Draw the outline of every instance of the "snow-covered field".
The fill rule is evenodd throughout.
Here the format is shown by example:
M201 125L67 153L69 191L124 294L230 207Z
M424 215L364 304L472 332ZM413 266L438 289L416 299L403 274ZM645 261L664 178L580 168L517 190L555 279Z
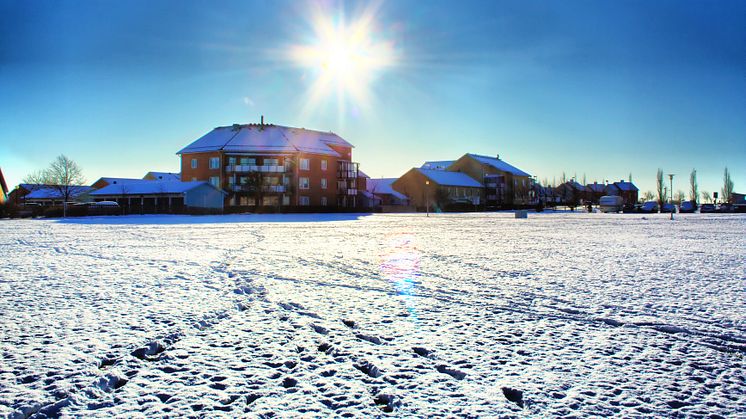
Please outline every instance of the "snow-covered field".
M0 416L219 416L401 416L405 417L586 416L746 416L746 218L742 215L679 215L671 222L666 215L532 214L525 221L501 214L400 215L246 216L205 217L159 216L0 221L0 350Z

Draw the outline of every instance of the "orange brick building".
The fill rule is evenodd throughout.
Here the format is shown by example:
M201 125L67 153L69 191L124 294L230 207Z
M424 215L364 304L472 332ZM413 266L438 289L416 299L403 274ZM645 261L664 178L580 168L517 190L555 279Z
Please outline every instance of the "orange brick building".
M365 190L365 179L358 175L358 164L352 161L352 145L334 133L261 123L218 127L178 152L181 158L181 181L207 181L227 192L225 207L312 207L320 210L349 209L358 207L358 190Z

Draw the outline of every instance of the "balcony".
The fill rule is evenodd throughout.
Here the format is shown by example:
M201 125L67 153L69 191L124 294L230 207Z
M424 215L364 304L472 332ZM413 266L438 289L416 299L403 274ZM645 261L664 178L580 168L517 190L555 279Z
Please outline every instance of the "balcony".
M338 195L356 196L358 194L358 190L356 189L338 189Z
M265 185L261 187L261 192L276 193L283 193L287 190L284 185ZM255 192L257 188L255 186L245 185L232 185L231 189L236 192Z
M229 172L243 173L250 172L273 173L285 173L285 166L268 166L246 165L226 165L226 171Z

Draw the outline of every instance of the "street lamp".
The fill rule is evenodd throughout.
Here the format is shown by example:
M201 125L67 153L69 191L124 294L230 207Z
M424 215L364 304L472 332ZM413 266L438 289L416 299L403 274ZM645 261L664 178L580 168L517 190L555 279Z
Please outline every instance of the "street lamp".
M426 180L425 184L426 186L425 190L426 202L426 217L429 217L429 193L428 195L429 189L429 184L430 184L429 180Z
M671 214L670 219L673 220L673 214L675 210L675 207L673 203L673 191L672 182L674 175L675 174L668 174L670 181L670 200L671 204L673 207L671 211Z

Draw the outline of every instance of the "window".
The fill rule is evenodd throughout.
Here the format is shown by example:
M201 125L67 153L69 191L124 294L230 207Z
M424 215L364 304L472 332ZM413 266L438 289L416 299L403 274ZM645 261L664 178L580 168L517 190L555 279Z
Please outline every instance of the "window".
M327 206L327 197L321 197L321 206Z
M250 158L242 157L241 160L241 165L244 166L252 166L256 165L256 159L254 158Z
M264 159L264 166L278 166L279 164L279 160L277 159Z
M236 158L234 157L229 157L229 163L227 163L231 166L235 166L236 164Z
M287 195L283 195L282 198L282 205L286 205L284 206L290 205L290 197Z
M300 169L303 170L310 170L310 160L308 159L303 158L301 159L300 160Z
M194 159L194 157L191 161L191 168L193 169L197 168L197 159Z
M327 160L321 160L321 169L322 171L326 171L327 169Z
M300 205L303 206L309 206L310 204L310 198L307 196L300 196Z
M220 167L220 158L218 157L211 157L209 161L209 168L212 169L219 169Z
M321 188L323 189L327 189L327 180L326 178L322 178L321 181Z
M309 189L309 178L305 177L300 177L299 180L299 188L302 189Z
M210 183L214 186L218 188L220 187L220 180L219 176L214 176L210 177Z
M232 177L228 177L228 184L230 185L234 185L235 183L235 177L231 176Z

